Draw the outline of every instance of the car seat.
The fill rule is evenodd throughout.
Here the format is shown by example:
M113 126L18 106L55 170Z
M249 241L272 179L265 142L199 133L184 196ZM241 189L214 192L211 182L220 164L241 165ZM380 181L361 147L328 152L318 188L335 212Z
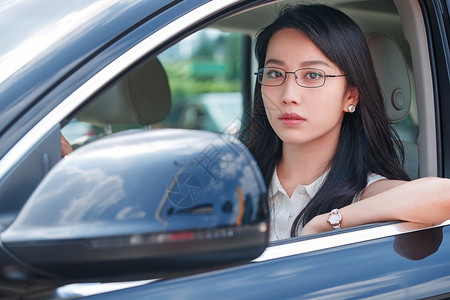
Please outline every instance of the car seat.
M171 103L171 95L167 76L163 67L156 57L150 61L140 66L124 78L120 80L96 99L77 116L77 120L101 126L107 126L113 124L125 124L148 125L159 122L165 118L170 111Z
M418 130L418 126L409 120L409 116L413 95L407 63L400 47L391 37L383 34L372 34L367 39L375 69L382 91L388 115L404 146L405 154L404 169L412 180L418 177L418 149L417 144Z

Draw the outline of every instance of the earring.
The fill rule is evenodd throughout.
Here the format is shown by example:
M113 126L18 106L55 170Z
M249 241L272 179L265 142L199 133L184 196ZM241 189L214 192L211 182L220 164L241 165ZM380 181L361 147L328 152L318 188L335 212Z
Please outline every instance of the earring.
M350 114L351 113L355 112L356 108L353 104L351 104L348 106L348 110Z

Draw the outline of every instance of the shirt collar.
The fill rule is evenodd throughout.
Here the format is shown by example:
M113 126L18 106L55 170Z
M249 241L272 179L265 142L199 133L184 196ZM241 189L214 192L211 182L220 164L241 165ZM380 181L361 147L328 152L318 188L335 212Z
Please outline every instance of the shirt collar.
M329 169L325 172L313 182L311 184L303 186L311 199L315 196L318 191L322 186L329 172ZM287 195L286 191L284 189L281 184L277 175L276 168L276 166L274 172L274 173L272 178L268 195L270 200L278 191Z
M268 192L269 199L271 198L279 191L285 194L287 193L285 191L281 184L277 175L276 166L275 168L270 185L269 194Z
M326 171L318 178L312 183L308 185L305 186L305 188L308 194L311 198L313 198L322 186L329 172L329 169Z

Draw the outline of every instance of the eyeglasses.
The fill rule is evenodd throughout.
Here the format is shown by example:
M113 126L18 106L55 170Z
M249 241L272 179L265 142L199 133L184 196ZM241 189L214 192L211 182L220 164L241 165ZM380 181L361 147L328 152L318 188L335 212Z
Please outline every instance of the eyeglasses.
M341 77L346 76L345 74L341 75L326 75L324 71L319 69L311 68L305 68L299 69L293 72L288 72L281 68L275 67L264 67L259 70L255 75L257 75L258 81L261 85L274 87L277 86L281 86L285 81L288 74L294 74L296 83L300 86L306 88L317 88L323 86L325 83L325 79L329 77Z

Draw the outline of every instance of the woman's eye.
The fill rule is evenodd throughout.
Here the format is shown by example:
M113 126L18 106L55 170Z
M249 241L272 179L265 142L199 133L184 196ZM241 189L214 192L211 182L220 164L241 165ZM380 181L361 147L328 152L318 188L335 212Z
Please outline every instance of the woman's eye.
M271 70L266 73L267 78L271 79L275 79L282 78L283 76L282 72L275 70Z
M318 80L322 78L322 75L320 73L316 72L310 72L305 75L305 77L306 79L311 80Z

